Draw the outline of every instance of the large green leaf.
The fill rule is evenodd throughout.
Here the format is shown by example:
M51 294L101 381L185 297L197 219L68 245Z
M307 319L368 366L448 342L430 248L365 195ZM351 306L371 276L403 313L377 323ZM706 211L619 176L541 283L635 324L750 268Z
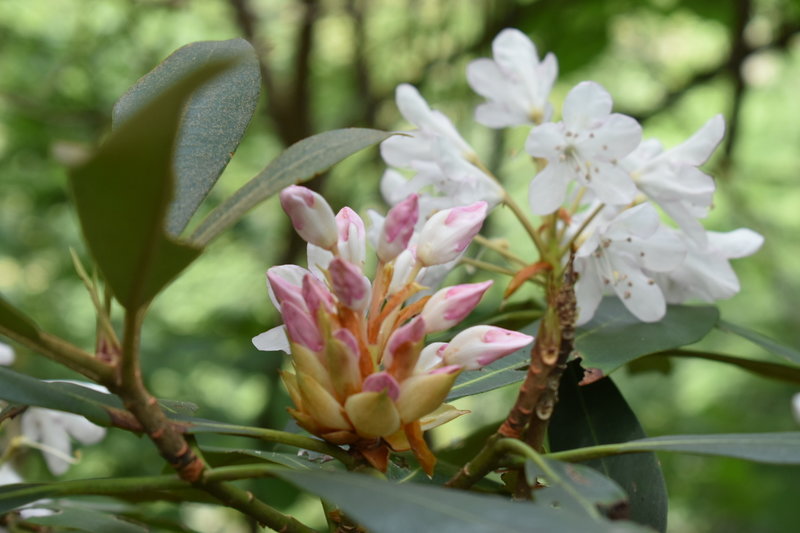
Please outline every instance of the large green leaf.
M110 418L101 397L110 396L72 383L56 382L45 382L29 376L15 372L7 368L0 367L0 399L15 404L28 405L42 407L79 414L100 425L110 425Z
M596 522L581 515L545 507L510 501L497 496L477 494L435 486L410 483L397 484L361 474L319 471L276 471L276 475L335 504L356 521L374 533L405 533L409 531L434 531L438 533L497 533L565 531L586 533L603 532L633 532L643 530L629 523Z
M551 451L555 451L629 441L646 437L636 417L610 378L605 378L586 386L577 386L583 374L576 361L569 364L562 379L559 391L559 401L553 414L548 433ZM630 506L630 517L635 521L646 524L660 531L665 531L668 499L661 468L654 454L650 453L600 458L587 463L622 486L628 495Z
M796 364L800 365L800 352L794 348L784 345L768 337L749 329L726 321L720 320L717 325L719 330L740 336L774 354L782 357Z
M209 80L231 66L231 61L209 63L195 70L162 92L113 132L91 159L71 172L70 181L83 231L92 254L119 302L127 309L136 309L150 301L166 284L199 255L201 249L175 240L165 233L165 217L173 196L174 182L172 154L184 103L191 94Z
M663 359L667 357L699 358L733 365L757 375L768 378L798 384L800 384L800 367L757 360L712 352L708 352L688 350L671 350L646 356L642 361Z
M367 147L378 143L389 137L392 133L370 129L358 128L350 128L324 132L302 140L294 144L282 153L257 175L213 211L192 234L191 240L202 247L207 244L225 229L237 222L247 211L289 185L306 181L323 172L350 155Z
M175 237L181 233L232 157L256 108L260 91L260 72L258 59L251 45L242 38L224 41L211 41L192 43L177 50L141 79L118 100L113 111L114 126L118 128L175 83L196 70L199 66L226 60L236 60L236 64L195 92L186 103L183 109L173 155L173 162L176 179L174 196L170 205L167 220L167 231Z
M564 507L596 516L598 506L602 511L610 511L627 500L627 494L617 483L601 474L593 468L583 465L566 463L541 457L542 464L538 464L530 460L526 461L525 468L526 480L532 488L543 481L546 485L533 491L533 496L536 503L559 507Z
M576 348L582 356L584 368L596 368L606 376L623 365L644 355L688 345L701 340L717 323L719 316L718 309L710 306L699 306L669 305L664 319L655 323L644 323L631 314L619 299L610 297L603 299L592 320L579 328L576 334Z
M39 338L39 330L35 323L30 318L7 302L1 295L0 297L0 328L5 329L14 334L26 339L35 340Z
M506 356L478 370L462 372L458 377L446 400L451 401L463 397L478 394L499 388L523 380L526 374L528 363L530 359L531 346L529 345ZM529 335L533 335L538 331L539 320L520 331Z

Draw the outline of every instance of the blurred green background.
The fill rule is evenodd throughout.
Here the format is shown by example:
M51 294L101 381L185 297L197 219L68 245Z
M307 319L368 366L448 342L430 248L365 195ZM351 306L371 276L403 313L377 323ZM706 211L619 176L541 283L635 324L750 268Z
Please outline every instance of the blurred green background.
M73 154L92 148L109 130L112 104L132 84L176 48L193 41L245 37L255 45L262 59L265 92L241 147L207 203L214 206L251 177L286 146L313 133L349 126L406 129L393 102L394 87L403 81L416 85L432 106L446 112L513 192L523 198L532 173L522 146L527 130L519 127L498 135L470 120L479 98L467 86L463 72L469 60L490 55L491 39L504 27L515 26L531 36L541 54L555 52L561 72L552 98L557 110L569 87L586 78L602 83L615 97L615 109L643 120L646 137L658 137L669 147L683 140L716 113L726 115L729 134L707 169L717 177L718 195L707 228L726 231L747 225L767 237L758 255L734 263L744 287L738 297L720 304L724 319L764 332L792 346L800 346L800 279L795 262L800 253L800 97L800 3L796 0L516 0L3 0L0 4L0 291L48 329L87 348L93 347L94 325L92 306L70 263L69 247L87 257L66 186L66 166ZM285 397L274 377L282 358L254 350L249 338L275 325L277 317L266 296L264 272L271 265L297 260L299 248L275 199L256 209L218 242L155 302L144 332L144 363L149 385L157 396L193 401L202 407L198 415L235 422L283 427ZM788 405L795 388L710 362L679 360L667 374L620 372L614 376L650 435L694 433L797 430ZM663 454L662 461L672 502L670 532L788 532L799 516L800 470L721 459ZM375 149L353 156L316 182L336 210L347 203L364 215L367 208L383 209L377 187L383 168ZM149 442L115 430L68 473L72 477L157 473L162 466ZM481 397L480 410L435 438L438 444L456 438L470 427L503 418L515 393L507 390ZM247 531L249 527L234 516L213 514L201 506L191 506L183 515L199 531ZM74 377L64 370L22 351L16 368L43 377ZM714 333L702 346L744 356L769 357L750 345ZM305 512L316 504L275 483L273 493L291 512ZM491 217L490 234L513 238L517 229L503 212ZM503 283L498 283L482 307L488 314L499 304Z

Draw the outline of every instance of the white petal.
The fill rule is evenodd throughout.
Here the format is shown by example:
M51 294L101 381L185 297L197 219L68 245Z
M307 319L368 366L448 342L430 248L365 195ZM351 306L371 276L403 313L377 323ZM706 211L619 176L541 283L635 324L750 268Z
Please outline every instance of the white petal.
M536 157L541 157L549 159L556 158L561 155L568 144L564 135L563 126L555 123L546 123L532 128L525 143L525 149L527 153Z
M532 70L533 66L538 64L538 55L534 44L526 35L517 29L508 28L501 31L495 38L492 43L493 55L498 64L506 70L517 72L523 72L527 70Z
M302 287L302 280L309 271L299 266L288 264L286 265L280 265L270 268L269 273L276 274L293 285L298 287ZM269 282L267 282L268 293L271 301L277 310L281 309L280 303L279 303ZM308 243L308 247L315 246Z
M71 456L72 449L69 436L65 428L57 417L50 416L47 424L42 426L41 431L41 444L55 452L55 453L45 451L43 455L46 463L51 472L57 476L63 474L68 470L70 464L63 456Z
M670 161L681 164L696 166L701 165L707 161L722 139L725 132L725 125L723 115L717 115L713 117L691 137L681 144L669 150L666 154Z
M13 364L15 359L15 355L14 351L10 346L0 342L0 366L7 366Z
M583 130L606 117L610 114L613 104L610 94L601 86L594 82L585 81L578 84L570 91L564 101L562 114L564 122L569 130Z
M500 100L507 90L503 74L498 67L497 63L487 58L482 58L473 61L468 64L466 72L468 83L475 92L488 99L495 100Z
M751 255L757 251L762 245L764 240L763 236L747 228L742 228L726 233L708 232L708 236L711 246L715 249L719 250L724 257L729 258L739 258Z
M286 353L290 353L290 347L286 331L285 326L281 325L258 335L252 339L254 346L261 351L282 351Z
M549 214L557 210L562 204L566 196L568 185L572 175L568 166L563 164L554 162L548 165L534 177L529 186L529 203L531 210L534 214L541 215Z
M487 102L477 106L475 110L475 121L490 128L498 129L513 126L527 124L531 122L530 117L526 114L517 112L498 102Z
M93 423L81 416L70 413L59 413L63 425L66 431L74 438L83 444L88 445L94 444L99 442L105 437L106 429Z
M584 182L586 186L592 189L600 200L604 203L612 205L622 205L627 204L633 201L637 193L637 189L629 174L618 165L602 162L595 162L595 167L599 172L595 171L591 182Z
M706 246L708 241L705 228L692 214L686 207L683 202L677 201L664 201L659 203L663 210L677 223L679 227L688 237L692 239L700 246Z
M424 160L430 158L430 149L428 139L416 131L402 132L404 135L395 135L383 141L380 145L380 152L383 159L388 165L400 168L409 168L414 160Z
M577 325L582 325L588 322L593 316L602 298L604 290L604 285L593 261L591 258L576 258L574 263L576 272L579 272L579 278L575 286L575 293L579 315L578 316Z
M586 154L589 159L601 158L607 161L623 158L639 146L642 138L642 129L638 122L630 116L614 113L606 118L579 143L579 148L582 153Z
M399 110L406 120L419 127L422 127L428 123L430 119L431 110L427 103L416 88L408 84L399 84L396 90L396 102Z
M663 318L666 312L666 301L660 287L641 271L637 265L620 257L614 257L613 263L619 273L620 279L614 284L614 289L618 296L629 311L640 320L647 322L655 322Z
M330 263L333 258L333 254L329 251L309 243L307 246L307 263L310 271L313 275L320 279L326 279L323 270L327 270ZM302 286L302 279L299 285Z
M645 268L658 272L667 272L675 269L684 261L687 252L686 247L682 240L671 230L661 225L653 236L642 243L641 262Z
M635 236L641 238L647 238L653 235L657 230L660 224L659 216L657 211L652 204L644 203L629 209L626 209L617 216L610 225L608 235L615 240L624 238L629 235Z

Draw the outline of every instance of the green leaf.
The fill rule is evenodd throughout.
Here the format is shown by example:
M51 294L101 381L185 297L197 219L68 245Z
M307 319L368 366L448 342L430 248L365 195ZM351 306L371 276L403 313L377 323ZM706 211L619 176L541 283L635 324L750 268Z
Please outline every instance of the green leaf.
M607 375L627 363L645 355L684 346L701 340L717 323L719 316L717 308L709 306L697 306L669 305L665 317L657 323L645 323L633 316L618 298L608 297L603 300L592 320L578 329L576 335L576 348L583 358L582 367L587 368L594 368Z
M16 404L36 406L74 413L84 416L91 421L107 427L110 423L110 417L101 398L109 395L70 383L58 382L45 382L0 366L0 399Z
M137 309L151 300L163 287L200 254L201 249L174 240L165 233L165 217L173 196L174 182L172 154L184 103L195 90L232 65L230 61L209 63L194 71L162 92L115 130L90 160L73 171L69 178L85 238L97 263L119 302L128 310Z
M782 344L768 337L749 329L720 319L717 324L718 329L722 331L740 336L774 354L784 358L789 361L800 366L800 351Z
M256 176L209 214L192 235L191 241L201 246L205 246L224 230L235 223L249 210L289 185L306 181L325 171L335 164L354 153L388 138L392 133L370 129L358 128L348 128L324 132L302 140L289 147Z
M0 515L37 500L57 494L57 491L48 484L26 484L13 484L0 486Z
M462 372L458 377L448 396L446 401L451 401L459 398L482 393L524 380L530 358L531 346L529 345L506 356L478 370ZM520 331L529 335L534 335L538 330L540 321L537 321Z
M294 470L307 470L323 468L332 469L339 469L339 463L331 460L323 461L311 460L307 457L294 452L280 452L261 450L241 449L207 446L202 446L202 450L204 458L214 467L253 463L253 458L261 461L278 464Z
M675 350L649 355L639 361L646 361L651 359L664 359L668 357L687 357L704 359L733 365L757 375L764 377L797 384L800 384L800 368L793 366L762 361L711 352L705 352L689 350Z
M30 318L7 302L1 295L0 297L0 328L6 329L15 334L27 339L36 340L39 338L39 330L37 325Z
M236 149L255 110L260 91L260 72L258 59L251 45L242 38L224 41L211 41L192 43L177 50L141 79L118 100L113 111L114 127L118 128L175 83L197 70L199 66L226 60L237 61L236 65L224 72L195 92L184 106L173 153L173 162L176 179L175 192L167 217L167 232L173 236L179 235L226 167Z
M92 533L102 532L125 533L142 533L150 530L146 527L122 519L112 514L84 507L78 508L71 507L59 508L44 504L43 508L51 509L55 513L48 516L40 516L28 518L23 522L56 528L56 531L80 531Z
M625 492L617 483L590 467L578 464L572 464L541 457L544 464L544 468L531 460L526 461L525 468L526 479L529 486L534 487L538 481L545 480L546 486L532 491L536 503L549 505L555 507L564 507L581 511L595 511L594 507L598 506L603 510L611 510L627 501L627 496Z
M583 533L643 531L630 524L597 522L580 515L549 508L511 501L492 495L482 495L435 486L412 483L397 484L361 474L319 471L276 471L276 475L335 504L360 524L377 533L406 533L410 531L425 531L471 533L506 533L538 531L579 531Z
M779 432L775 433L766 433L699 435L679 435L655 437L635 440L598 448L595 454L589 447L583 453L576 450L565 452L566 456L573 454L587 457L604 456L614 454L648 451L666 451L731 457L764 463L783 464L800 464L800 432Z
M586 386L577 386L583 374L576 361L569 364L562 379L559 391L559 400L551 420L548 436L551 450L556 451L621 442L646 437L636 417L610 378L603 379ZM618 483L628 494L630 505L630 518L664 532L666 525L668 498L661 468L654 454L643 453L634 455L607 457L591 461L587 464Z

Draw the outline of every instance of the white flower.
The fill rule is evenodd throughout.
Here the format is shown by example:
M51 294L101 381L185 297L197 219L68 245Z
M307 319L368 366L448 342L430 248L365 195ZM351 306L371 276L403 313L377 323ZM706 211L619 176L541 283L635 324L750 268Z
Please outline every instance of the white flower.
M434 148L434 140L440 138L449 146L455 149L460 156L469 159L475 157L474 151L460 135L452 123L443 113L431 109L416 89L408 84L400 84L396 90L396 103L403 117L419 128L403 135L395 135L382 142L380 146L381 155L388 165L401 168L411 168L413 161L433 161L437 158L432 152Z
M793 396L792 403L792 408L795 420L800 424L800 393L798 393Z
M592 234L585 240L576 253L574 267L579 276L575 289L579 313L578 324L584 324L592 317L604 293L612 289L631 313L642 321L651 322L661 319L666 311L666 301L660 287L645 270L652 272L667 272L676 268L684 258L686 251L680 239L660 222L658 213L651 204L642 204L626 210L610 220L602 220L597 223ZM580 221L576 219L573 224L579 225Z
M533 178L529 190L529 200L532 212L541 215L552 213L564 202L569 183L575 181L593 191L601 202L611 205L624 205L635 199L636 188L630 176L619 164L619 160L629 154L641 141L641 127L633 118L612 112L612 100L608 92L599 85L592 82L582 82L572 89L567 96L563 108L563 121L558 123L547 123L533 128L525 144L526 151L533 156L546 159L548 165Z
M9 462L0 463L0 486L19 483L23 481L21 477L12 466Z
M655 273L654 277L661 288L669 303L681 303L691 299L698 299L708 302L730 298L740 290L740 285L735 272L730 265L729 259L748 256L756 252L763 243L763 236L744 227L727 233L706 232L707 245L702 244L682 233L672 230L675 236L683 240L688 252L684 261L674 270L664 273Z
M539 62L535 46L525 34L515 29L505 29L498 34L492 44L494 60L483 58L471 62L467 68L467 79L472 89L489 101L476 107L475 116L476 121L491 128L502 128L510 126L533 123L539 124L550 119L552 112L552 107L547 100L556 77L558 68L555 56L551 53L547 54L543 61Z
M15 358L15 354L13 349L9 346L1 342L0 343L0 366L8 366L14 363Z
M69 466L73 461L71 440L74 439L85 445L94 444L102 440L106 432L105 428L96 425L80 415L36 407L29 407L20 417L21 432L23 437L29 444L34 446L42 451L47 466L54 475L60 475L66 472ZM89 383L64 381L107 393L106 387Z
M711 205L715 186L713 179L697 168L708 160L724 135L724 119L720 114L711 119L691 137L681 144L665 152L659 141L653 139L642 142L635 150L621 161L621 165L628 171L640 190L672 217L682 230L701 243L705 244L705 231L697 219L705 217Z

